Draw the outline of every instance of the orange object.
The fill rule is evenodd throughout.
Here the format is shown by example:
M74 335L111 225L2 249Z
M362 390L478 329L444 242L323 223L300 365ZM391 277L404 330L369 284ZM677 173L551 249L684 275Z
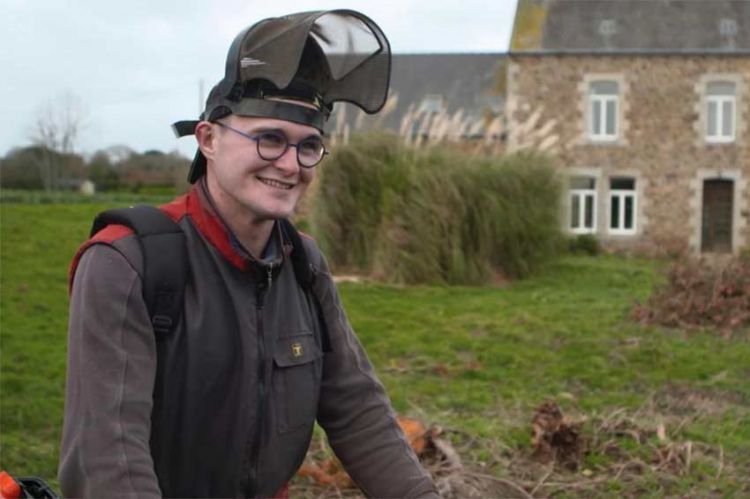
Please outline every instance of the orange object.
M354 483L336 458L332 457L319 463L311 462L302 466L298 471L298 475L311 478L317 485L328 486L332 485L340 489L345 489L353 487ZM410 445L418 456L423 454L427 450L428 444L428 440L434 436L434 431L426 429L423 423L418 420L398 416L397 421Z
M415 419L406 418L398 416L397 421L400 426L411 446L417 455L421 455L425 450L427 443L425 438L427 431L424 425L419 421Z
M341 469L340 465L335 458L329 458L319 466L315 463L303 465L298 472L300 476L305 476L309 477L318 484L326 486L333 485L340 489L352 488L353 483L345 470Z
M2 471L0 474L0 499L18 499L21 495L21 487L9 473Z

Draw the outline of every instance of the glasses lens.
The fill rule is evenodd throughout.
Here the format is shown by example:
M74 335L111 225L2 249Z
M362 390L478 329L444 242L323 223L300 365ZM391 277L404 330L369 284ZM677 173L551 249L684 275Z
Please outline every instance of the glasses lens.
M283 155L287 148L288 143L286 137L280 134L268 132L260 134L257 140L259 153L262 158L268 160L273 160L277 159Z
M324 143L318 139L311 138L301 141L298 145L298 160L302 166L311 167L319 163L323 156L325 151Z

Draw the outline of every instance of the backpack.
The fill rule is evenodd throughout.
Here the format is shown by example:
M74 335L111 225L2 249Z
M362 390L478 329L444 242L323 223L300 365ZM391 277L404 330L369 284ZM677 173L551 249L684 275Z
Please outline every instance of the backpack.
M185 235L179 225L156 206L140 205L127 208L113 209L99 213L94 220L91 231L91 237L108 225L117 224L126 226L133 230L138 239L143 257L143 272L142 278L144 299L157 339L162 338L170 333L176 326L182 313L184 302L184 293L190 268L187 255ZM297 282L312 300L321 331L321 345L324 352L331 352L329 333L322 311L322 307L314 289L316 273L309 261L300 235L292 223L285 219L280 219L282 234L288 238L292 245L291 261Z

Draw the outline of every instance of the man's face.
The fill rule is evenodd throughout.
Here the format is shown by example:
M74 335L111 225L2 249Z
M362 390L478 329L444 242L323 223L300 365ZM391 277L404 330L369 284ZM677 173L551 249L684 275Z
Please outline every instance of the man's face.
M299 166L296 147L289 147L281 157L275 160L264 160L258 153L257 142L216 124L206 124L211 127L209 142L210 151L202 147L208 160L207 171L207 182L212 196L225 217L235 217L251 223L289 217L293 212L298 201L314 178L316 169ZM320 132L312 127L278 119L246 117L231 115L221 120L225 124L248 135L256 136L264 132L274 132L285 136L289 143L297 143L311 137L320 137Z

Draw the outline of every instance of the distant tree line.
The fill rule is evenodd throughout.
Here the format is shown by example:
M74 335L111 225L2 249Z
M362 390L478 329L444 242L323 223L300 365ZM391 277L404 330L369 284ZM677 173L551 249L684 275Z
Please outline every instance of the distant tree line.
M180 189L184 186L190 160L175 152L167 153L156 150L148 150L140 154L124 146L116 146L99 151L87 158L75 153L57 151L41 145L32 145L11 150L6 156L0 159L0 185L3 189L68 190L78 189L84 181L91 180L99 191L127 190L136 192L146 187L173 187Z
M189 160L175 152L166 153L156 150L138 153L126 146L113 146L86 157L76 153L76 144L86 124L87 113L82 100L72 92L66 91L41 105L33 119L29 132L30 145L13 149L4 157L0 157L0 187L4 189L18 189L51 191L79 189L86 181L92 181L97 191L127 190L138 192L143 188L170 187L185 190Z

